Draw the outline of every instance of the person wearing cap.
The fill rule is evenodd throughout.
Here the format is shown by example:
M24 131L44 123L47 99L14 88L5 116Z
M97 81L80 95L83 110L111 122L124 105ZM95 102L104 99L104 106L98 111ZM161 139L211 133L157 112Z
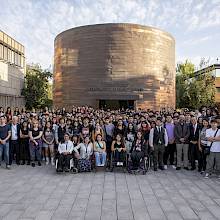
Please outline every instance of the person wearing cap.
M58 172L62 172L64 170L66 172L68 172L70 167L70 160L72 157L72 153L74 149L73 144L68 133L65 133L64 135L64 139L63 141L59 143L58 148L59 155L58 156Z
M154 171L157 171L158 163L159 165L159 169L164 170L164 166L163 159L165 150L165 146L166 148L168 144L168 138L166 129L162 126L162 119L161 117L157 117L156 123L156 127L151 129L150 131L149 140L149 144L153 151L153 157Z
M216 172L218 175L219 180L220 178L220 129L218 129L218 123L216 119L212 119L211 122L211 128L207 129L206 132L207 146L211 147L210 148L210 153L207 158L207 164L205 178L209 178L210 175L214 172Z

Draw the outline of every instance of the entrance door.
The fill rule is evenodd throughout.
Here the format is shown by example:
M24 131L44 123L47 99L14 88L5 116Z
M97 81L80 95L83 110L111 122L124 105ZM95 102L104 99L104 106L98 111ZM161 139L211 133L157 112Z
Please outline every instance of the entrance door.
M134 109L134 100L99 100L99 108L108 109L122 109L122 108L126 109L130 108L128 109Z

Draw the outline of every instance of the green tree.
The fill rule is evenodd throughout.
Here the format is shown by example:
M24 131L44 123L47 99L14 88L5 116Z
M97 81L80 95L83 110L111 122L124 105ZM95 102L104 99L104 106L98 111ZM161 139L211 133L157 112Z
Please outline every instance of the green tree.
M196 76L194 75L195 69L195 65L190 62L186 59L185 63L178 64L177 68L176 83L176 91L177 107L180 108L186 107L196 109L196 108L200 108L202 106L211 106L214 104L215 100L215 93L214 78L212 74L212 69L207 69L206 73L200 74L199 72Z
M191 81L187 80L194 76L193 75L195 68L194 64L193 64L187 60L183 63L177 64L176 73L176 102L178 108L180 108L189 107L190 103L190 90L189 88L190 82Z
M22 94L25 96L26 102L26 108L29 109L35 108L39 109L40 108L44 108L45 106L49 106L49 108L52 104L51 96L50 98L49 95L49 89L50 91L49 81L52 77L52 73L50 71L46 70L42 70L41 66L38 64L33 64L31 65L27 65L26 69L25 84Z

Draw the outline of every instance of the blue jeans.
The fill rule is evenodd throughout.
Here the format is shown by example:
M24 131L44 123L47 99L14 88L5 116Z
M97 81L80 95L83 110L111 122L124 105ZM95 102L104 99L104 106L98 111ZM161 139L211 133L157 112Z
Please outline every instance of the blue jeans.
M9 142L6 142L6 144L0 144L0 164L2 160L2 156L4 150L4 160L7 165L9 164Z
M95 152L96 164L96 166L105 165L106 159L106 152L101 152L103 153L97 152Z

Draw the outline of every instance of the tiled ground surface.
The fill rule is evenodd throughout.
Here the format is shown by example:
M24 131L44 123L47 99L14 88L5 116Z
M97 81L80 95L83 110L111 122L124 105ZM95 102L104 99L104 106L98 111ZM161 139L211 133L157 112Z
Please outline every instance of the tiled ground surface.
M37 219L41 220L48 219L71 219L76 220L80 219L103 220L120 220L171 219L175 220L184 219L220 219L220 181L215 178L206 180L199 174L195 172L182 170L178 171L170 169L166 171L148 172L145 176L141 175L131 175L123 173L115 173L103 172L79 174L56 174L54 168L45 166L32 168L27 166L13 166L12 170L6 170L0 167L0 219L6 219L10 220L19 219Z

